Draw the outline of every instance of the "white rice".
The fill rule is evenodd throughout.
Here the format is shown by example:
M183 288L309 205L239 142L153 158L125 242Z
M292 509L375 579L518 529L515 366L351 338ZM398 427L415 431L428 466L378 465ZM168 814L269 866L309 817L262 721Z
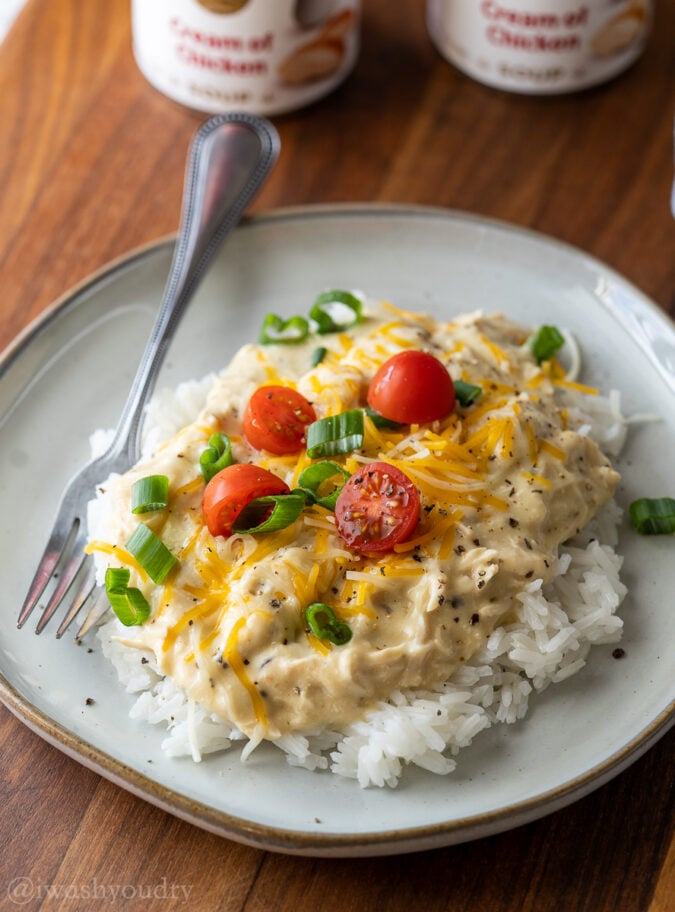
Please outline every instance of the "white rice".
M498 723L514 724L526 715L531 695L566 679L584 667L591 645L613 643L620 639L623 621L615 614L627 590L618 577L622 561L614 549L621 512L613 501L573 540L560 549L555 578L544 587L541 580L533 580L519 596L515 622L495 628L484 649L443 684L429 690L396 691L359 721L339 732L315 731L285 736L273 743L284 753L289 764L311 770L329 770L340 776L356 779L360 786L395 786L408 763L437 774L447 774L456 768L456 755L482 731ZM131 719L164 727L168 733L161 747L170 757L191 756L196 763L209 754L233 748L237 742L245 742L240 756L245 760L257 745L233 726L203 709L158 672L151 655L123 645L116 639L133 640L133 628L123 627L113 616L98 631L104 654L112 663L122 684L135 698L130 710ZM161 391L149 408L144 450L146 454L193 419L203 402L211 380L183 384L173 392ZM615 393L611 398L584 397L585 429L607 453L618 453L626 432L618 399ZM100 519L94 508L90 516L90 530L93 535ZM97 447L101 435L91 443Z

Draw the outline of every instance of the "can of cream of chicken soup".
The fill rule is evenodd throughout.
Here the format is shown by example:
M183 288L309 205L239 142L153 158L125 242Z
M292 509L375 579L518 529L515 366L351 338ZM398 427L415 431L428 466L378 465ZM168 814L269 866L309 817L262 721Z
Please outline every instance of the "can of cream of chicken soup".
M360 0L132 0L133 54L142 73L153 86L174 100L195 110L212 114L236 110L262 115L281 114L318 100L342 82L354 66L358 52L360 28Z
M602 83L620 73L636 60L642 51L651 25L652 0L427 0L427 23L431 37L441 54L459 69L479 81L496 88L525 93L558 93L578 90Z

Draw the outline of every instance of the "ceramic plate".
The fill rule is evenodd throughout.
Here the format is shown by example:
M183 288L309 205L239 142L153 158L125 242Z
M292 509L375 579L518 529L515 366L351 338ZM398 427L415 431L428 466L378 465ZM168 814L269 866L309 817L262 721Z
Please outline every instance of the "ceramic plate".
M440 846L499 832L554 811L596 788L631 763L663 734L673 718L675 614L672 610L675 569L670 538L643 539L624 527L622 542L629 595L623 605L625 658L617 662L610 647L596 647L582 673L534 698L526 721L485 731L460 755L458 769L446 778L408 768L397 790L360 789L355 782L291 768L274 748L261 748L243 765L237 750L196 763L162 757L162 731L132 722L127 714L133 699L122 691L95 642L54 641L52 631L36 638L30 624L18 632L15 620L48 532L60 493L69 476L87 459L90 432L115 424L152 322L168 271L172 244L169 240L135 253L102 272L59 302L6 352L0 366L0 548L3 555L3 597L0 607L0 695L9 708L50 742L111 780L173 813L229 838L267 849L313 855L357 855L395 853ZM187 314L167 359L159 386L166 386L222 368L241 343L255 339L263 314L306 312L316 293L328 287L348 287L444 318L473 309L500 310L527 324L554 323L570 328L581 342L587 383L621 390L625 413L654 412L661 420L632 428L621 464L623 479L618 495L623 506L635 497L674 494L672 454L675 450L675 330L665 317L633 287L604 265L564 245L524 230L440 210L363 206L288 210L248 220L227 242Z

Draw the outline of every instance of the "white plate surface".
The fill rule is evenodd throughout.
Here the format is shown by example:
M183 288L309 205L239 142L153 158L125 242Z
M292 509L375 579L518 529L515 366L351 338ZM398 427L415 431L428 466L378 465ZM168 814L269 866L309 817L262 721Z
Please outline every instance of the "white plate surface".
M290 768L274 748L257 750L244 766L236 750L200 763L162 758L162 732L127 719L132 697L122 692L95 641L81 645L32 632L33 621L19 632L14 624L65 482L88 457L88 437L95 428L114 426L156 311L170 262L171 242L163 242L118 262L67 296L7 350L0 365L0 540L3 597L0 607L0 697L20 718L61 749L126 788L196 824L236 840L273 850L314 855L360 855L404 852L450 844L498 832L549 813L586 794L625 768L661 736L673 720L675 619L672 603L675 575L671 537L642 539L625 527L621 539L629 594L620 611L625 620L624 659L614 660L611 647L596 647L581 674L533 699L527 720L514 726L492 728L460 754L458 771L443 778L410 768L396 790L360 790L356 782ZM554 323L571 328L582 344L587 383L621 389L625 413L657 413L661 421L632 429L621 463L620 501L675 493L675 329L653 304L611 269L578 251L541 236L502 224L433 209L354 206L287 210L249 220L226 243L182 324L159 382L162 387L221 368L240 345L255 338L265 313L306 313L316 293L328 287L356 288L406 308L445 317L475 309L504 312L527 324Z

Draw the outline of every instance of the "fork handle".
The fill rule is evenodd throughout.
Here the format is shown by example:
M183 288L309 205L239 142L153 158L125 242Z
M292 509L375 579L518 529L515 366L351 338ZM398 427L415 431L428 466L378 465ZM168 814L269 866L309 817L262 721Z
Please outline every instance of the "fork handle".
M166 352L185 310L214 255L229 232L235 227L275 163L279 153L279 139L275 128L267 120L244 114L225 114L208 119L197 132L192 142L187 165L180 225L170 270L160 308L108 451L114 457L128 457L129 466L138 461L144 408L153 391Z

